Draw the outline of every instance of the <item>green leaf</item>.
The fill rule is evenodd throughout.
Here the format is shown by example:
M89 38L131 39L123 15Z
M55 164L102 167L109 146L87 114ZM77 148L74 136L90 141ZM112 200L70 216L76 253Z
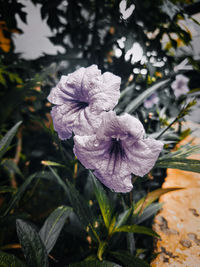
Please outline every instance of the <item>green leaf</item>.
M110 202L106 194L106 193L101 185L97 180L92 173L91 171L90 173L92 178L95 195L97 199L101 212L105 225L107 229L109 228L113 211L113 207L112 207Z
M176 187L178 188L160 188L153 191L149 193L144 197L138 201L135 205L133 214L136 215L139 213L143 213L141 212L146 208L152 203L162 196L164 194L168 192L169 192L182 189L184 188L180 188Z
M3 193L12 193L16 191L16 188L11 187L7 186L0 186L0 191L1 195Z
M68 181L66 181L68 189L68 195L69 199L74 211L78 217L80 221L85 228L88 227L92 230L92 233L98 242L100 242L100 240L96 231L93 226L94 219L90 207L85 201L85 200L79 193L76 189L75 186Z
M174 157L176 158L172 158L166 159L163 161L159 161L156 163L156 167L161 168L169 168L178 169L186 171L195 172L200 173L200 160L197 160L189 159Z
M190 17L191 20L195 23L200 26L200 22L195 19L196 18Z
M118 100L122 100L124 96L134 90L135 84L131 85L125 88L120 94L120 99Z
M131 225L124 225L120 227L116 228L114 232L124 232L133 233L144 234L149 235L155 237L159 237L159 236L156 232L149 228L143 226L139 226L135 224Z
M108 235L111 236L115 227L116 221L116 216L113 216L108 230Z
M122 263L124 267L150 267L150 265L144 261L130 254L126 251L118 251L116 252L110 252L111 255L116 259L121 262L121 265Z
M75 186L68 181L67 182L68 192L68 196L71 204L75 213L76 213L82 224L86 227L88 226L88 224L92 223L91 218L92 220L93 215L92 217L91 211L89 207L90 206L86 204L85 200L79 193L76 189Z
M194 146L189 143L187 144L182 146L177 149L176 151L168 153L165 155L159 158L160 159L156 162L160 162L174 158L185 158L193 154L198 153L200 152L200 146L198 145L196 145Z
M45 247L39 235L35 229L27 223L21 219L17 219L16 223L17 229L17 233L24 255L29 267L47 267L49 266L48 259L48 255Z
M161 81L157 83L151 87L146 90L142 93L136 98L126 107L125 112L130 113L134 112L144 101L147 98L154 92L160 88L161 88L165 85L170 81L170 79L166 79L168 80Z
M19 74L7 72L7 74L11 82L16 82L20 84L23 82L22 79L17 75Z
M3 86L7 87L6 81L3 75L2 74L1 72L0 74L0 82Z
M41 163L46 166L50 166L63 167L65 168L65 166L59 163L45 160L42 160Z
M131 214L133 210L132 207L130 208L122 213L123 214L120 214L116 223L115 228L117 228L126 223Z
M152 204L145 209L144 210L141 215L135 218L134 223L139 224L148 219L152 216L156 214L162 207L162 203L154 203Z
M60 206L50 214L50 215L46 220L39 232L40 237L44 244L48 253L51 251L54 246L61 231L65 223L66 219L69 215L71 213L72 209L71 207L64 206Z
M19 188L16 194L14 194L8 205L8 206L5 212L4 211L4 216L6 216L12 208L13 208L17 201L19 201L26 189L32 181L32 180L36 178L37 174L38 173L34 174L28 177L25 181Z
M185 106L183 107L175 118L176 119L172 120L170 124L159 132L159 133L156 137L155 139L160 139L161 136L165 134L164 133L168 131L174 124L176 122L180 119L187 115L191 111L191 107L195 105L197 104L195 103L197 103L195 99L189 102L190 103L185 103Z
M16 163L12 160L10 159L6 159L2 161L1 165L7 169L10 174L15 173L22 177L23 177L23 175L20 170Z
M70 266L68 267L121 267L121 266L115 263L108 261L91 260L90 260L86 260L84 261L68 265Z
M0 158L5 154L8 149L9 146L18 129L22 122L21 121L19 122L12 127L0 141Z
M48 167L56 179L57 183L62 187L67 194L69 193L69 189L68 188L64 182L60 177L51 166L48 165Z
M106 241L101 241L98 248L97 256L100 261L104 260L103 259L102 257L105 250L107 246L108 245Z
M15 256L11 254L10 254L0 251L0 267L25 267L26 265L20 260Z

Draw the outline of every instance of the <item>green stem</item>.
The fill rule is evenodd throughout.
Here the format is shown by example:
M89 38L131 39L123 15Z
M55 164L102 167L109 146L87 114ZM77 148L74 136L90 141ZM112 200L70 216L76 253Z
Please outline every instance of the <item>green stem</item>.
M100 243L98 249L97 256L100 261L104 260L103 259L103 257L102 257L105 250L107 246L107 242L105 241L104 241Z
M100 239L93 227L91 223L88 224L90 225L88 225L90 229L91 229L99 244L101 243Z
M163 130L156 138L156 140L160 138L170 127L171 129L172 124L173 125L177 120L178 122L179 116L175 118L168 126L168 127Z

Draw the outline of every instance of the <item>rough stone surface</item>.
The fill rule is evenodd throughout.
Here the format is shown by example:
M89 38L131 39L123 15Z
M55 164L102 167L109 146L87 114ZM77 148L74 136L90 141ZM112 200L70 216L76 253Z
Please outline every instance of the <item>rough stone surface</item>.
M158 201L164 203L162 211L155 217L154 224L154 230L161 236L161 240L155 241L155 253L159 253L157 257L151 262L151 267L196 267L200 266L200 173L195 173L172 169L167 169L167 176L165 182L162 187L164 188L173 187L184 187L184 189L171 192L164 195ZM191 140L193 145L200 144L199 129L191 136L182 141L181 144L187 143ZM195 159L200 159L200 154L195 154L189 157Z

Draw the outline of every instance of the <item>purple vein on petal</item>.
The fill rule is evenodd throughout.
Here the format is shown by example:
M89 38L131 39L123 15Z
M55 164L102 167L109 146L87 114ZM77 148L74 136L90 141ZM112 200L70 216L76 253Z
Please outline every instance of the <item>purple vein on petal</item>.
M101 73L101 72L95 64L87 68L81 68L66 76L62 76L60 81L56 87L52 89L48 97L48 100L57 107L61 107L58 109L54 109L54 112L52 113L53 123L58 134L61 139L67 139L71 137L72 133L82 135L94 134L100 125L101 121L100 114L106 110L112 110L117 103L120 93L120 86L121 78L111 73L107 73L105 77L109 76L109 83L105 78ZM65 116L63 120L61 116ZM66 131L66 137L64 136Z

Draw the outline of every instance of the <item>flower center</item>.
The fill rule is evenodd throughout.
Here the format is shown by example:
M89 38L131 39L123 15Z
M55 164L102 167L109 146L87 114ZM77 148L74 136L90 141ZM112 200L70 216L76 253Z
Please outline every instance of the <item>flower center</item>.
M81 101L77 101L77 106L78 110L86 108L89 104L89 103Z
M83 101L75 100L71 100L71 102L73 105L73 110L77 112L78 111L84 109L88 106L89 106L89 103Z
M109 151L110 156L111 158L114 153L115 158L119 158L117 157L123 158L125 156L125 152L124 150L120 139L112 138L111 143L111 145Z
M177 89L182 89L183 85L184 87L184 82L180 80L177 85Z

